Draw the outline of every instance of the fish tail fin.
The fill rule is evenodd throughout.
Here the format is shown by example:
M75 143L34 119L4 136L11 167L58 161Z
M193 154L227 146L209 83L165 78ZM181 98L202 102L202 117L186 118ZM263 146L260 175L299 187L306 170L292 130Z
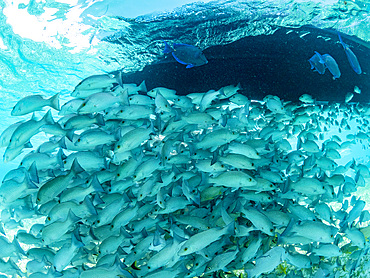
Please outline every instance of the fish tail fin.
M0 224L0 234L4 234L2 235L6 236L5 230L4 229L3 224Z
M125 105L129 106L130 104L128 92L128 89L125 89L120 96L121 102Z
M277 239L278 244L281 243L281 238L284 237L291 232L291 230L295 224L295 220L292 218L291 218L287 226L284 231L280 234L278 232L277 237L278 241Z
M143 92L147 92L147 89L146 84L144 79L138 87L138 91Z
M19 254L26 255L24 251L20 245L17 239L15 237L12 243L15 247L18 252L17 251L18 256Z
M340 42L345 49L347 46L343 41L341 36L339 32L337 30L338 37Z
M85 246L85 245L81 240L77 230L75 230L72 234L72 241L71 243L74 247L79 248Z
M79 163L77 159L78 158L75 158L72 163L71 167L71 171L75 174L81 173L81 172L85 171Z
M73 222L71 223L76 223L76 222L81 220L81 218L75 215L71 209L70 208L68 213L67 220L68 218Z
M62 168L63 164L63 161L66 157L63 152L62 149L59 149L58 153L57 151L57 159L58 163Z
M163 53L165 54L173 52L173 50L171 46L165 41L163 40L164 45L165 43L165 49L164 47Z
M234 219L230 216L226 210L227 209L223 206L221 206L221 215L222 219L226 225L228 225L233 222L234 222Z
M228 222L227 226L226 226L223 228L225 232L225 234L227 234L234 235L235 233L235 221L233 221L229 223ZM226 218L225 220L227 220Z
M83 202L86 206L89 212L94 215L97 215L97 211L93 203L92 204L92 200L87 196L86 196Z
M98 115L97 113L96 119L97 123L101 126L105 126L105 121L103 115L99 113Z
M92 227L90 227L89 231L89 235L90 235L92 239L97 240L99 240L99 238L95 236L94 231Z
M97 177L96 176L95 174L91 182L91 184L93 188L95 191L96 192L104 192L104 190L101 185Z
M44 121L45 124L49 124L51 125L55 123L51 113L51 110L48 110L46 114L44 116L41 121Z
M325 62L321 54L316 51L314 51L319 58L319 62L322 64L325 64Z
M115 76L115 78L117 82L119 85L120 86L123 88L123 69L119 71L118 72Z
M34 183L39 183L39 178L37 169L35 160L31 165L28 172L29 172L29 177L30 181L32 181Z
M58 93L56 94L47 100L51 101L50 102L50 107L54 108L55 110L60 111L59 97L60 93Z

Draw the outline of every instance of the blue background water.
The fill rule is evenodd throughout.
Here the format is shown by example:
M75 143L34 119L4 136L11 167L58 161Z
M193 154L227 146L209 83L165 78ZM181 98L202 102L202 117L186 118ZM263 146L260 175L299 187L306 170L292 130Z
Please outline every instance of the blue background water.
M134 1L35 1L0 1L0 118L0 131L4 130L8 125L21 119L9 116L11 109L18 100L28 95L39 94L51 96L60 91L62 103L77 83L87 76L108 72L123 68L125 72L141 69L147 64L162 58L161 47L161 40L187 42L203 48L214 45L229 43L242 37L273 33L279 26L296 27L309 24L321 28L335 28L344 33L356 36L369 44L370 38L370 1L206 1L172 1L168 0ZM0 178L10 169L18 165L19 159L6 164L0 163Z
M104 73L122 69L126 72L142 69L145 65L162 58L162 40L191 43L203 49L209 46L230 43L242 37L273 33L279 26L298 27L309 24L321 28L334 28L346 34L355 36L370 44L370 1L250 1L177 1L173 0L89 1L32 1L0 1L0 118L0 132L12 123L18 121L22 117L11 117L10 112L15 103L23 97L34 94L41 94L48 97L60 92L62 104L79 81L91 75ZM6 164L0 161L0 179L11 169L18 166L20 158ZM357 153L350 154L359 163L368 163L368 158L359 144ZM42 134L31 139L34 145L43 140Z

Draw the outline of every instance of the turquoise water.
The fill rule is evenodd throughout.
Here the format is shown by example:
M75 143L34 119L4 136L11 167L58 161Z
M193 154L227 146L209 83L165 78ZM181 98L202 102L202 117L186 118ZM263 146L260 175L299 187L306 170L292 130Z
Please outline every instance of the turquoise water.
M41 94L48 98L59 92L63 104L77 84L88 76L106 73L121 69L125 72L136 71L153 62L163 59L162 48L162 40L192 43L202 49L212 46L230 43L246 36L252 36L274 33L280 26L297 28L304 25L312 25L319 28L334 28L345 34L357 37L366 43L370 43L370 1L206 1L189 3L193 1L162 1L158 0L149 5L147 1L124 1L103 1L99 2L91 1L31 1L27 3L19 1L1 1L0 26L0 103L0 131L22 118L9 116L13 106L22 98L34 94ZM7 163L0 162L0 179L10 170L18 166L21 156L15 160ZM359 156L359 161L367 165L368 159L364 153L356 153L351 157ZM32 139L35 146L46 138L41 135Z
M41 94L51 96L60 91L62 99L84 78L94 74L105 73L120 69L126 72L142 69L146 65L163 58L161 39L191 42L201 48L233 42L242 37L273 33L279 26L288 27L299 27L305 25L312 25L319 28L334 28L346 34L356 36L366 42L370 41L369 28L369 1L205 1L165 1L157 0L149 4L145 1L69 1L62 2L52 1L43 2L1 1L0 24L1 28L0 43L0 119L0 130L4 130L9 124L20 120L10 116L11 109L19 99L32 94ZM0 163L3 170L0 174L2 176L10 169L18 165L19 160L6 164Z

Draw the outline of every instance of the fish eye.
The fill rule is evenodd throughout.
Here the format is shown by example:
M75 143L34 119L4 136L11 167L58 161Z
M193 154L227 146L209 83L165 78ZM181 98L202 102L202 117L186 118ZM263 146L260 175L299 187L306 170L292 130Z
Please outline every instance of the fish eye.
M135 179L138 177L135 175L132 177Z
M40 201L40 198L37 198L37 201Z
M189 249L186 247L185 246L184 251L187 251Z
M117 145L117 149L118 149L122 146L119 145Z
M199 264L200 263L196 263L195 266L198 266Z
M117 173L117 177L121 176L120 175L120 173Z
M49 217L47 217L47 220L50 221L52 219Z
M271 229L270 228L270 232L273 232L275 230Z
M100 222L100 220L95 221L99 224Z
M114 225L112 223L111 228L114 228Z
M259 152L256 152L257 155L259 155Z
M83 103L82 105L83 107L86 106L86 103Z
M68 162L66 160L62 163L66 164Z
M251 183L252 179L251 178L248 179Z
M78 142L82 141L81 140L80 137L77 141Z
M24 163L22 162L19 164L22 165Z
M254 167L254 163L251 163L251 166Z
M222 163L221 166L223 169L225 167Z
M121 108L120 113L123 113L123 110Z

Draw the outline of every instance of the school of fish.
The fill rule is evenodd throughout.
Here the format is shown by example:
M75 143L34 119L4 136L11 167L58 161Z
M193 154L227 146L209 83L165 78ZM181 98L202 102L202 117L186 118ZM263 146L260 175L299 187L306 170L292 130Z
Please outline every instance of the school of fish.
M369 167L353 160L342 166L339 162L342 153L358 140L370 140L365 127L369 122L370 106L357 104L318 104L308 95L301 95L301 103L285 102L275 96L266 96L263 101L252 101L239 92L240 86L232 85L214 90L179 96L174 90L161 87L147 91L145 84L125 84L118 73L89 76L76 86L69 100L60 107L58 94L48 100L39 95L21 99L14 108L11 115L29 115L37 111L38 115L11 125L0 135L0 145L5 148L4 161L11 161L31 148L23 158L18 168L7 173L0 187L1 222L0 239L0 272L13 277L161 277L258 277L263 274L275 273L276 277L338 277L344 273L352 275L367 252L369 231L366 227L370 218L365 202L355 195L358 188L366 186L370 178ZM360 123L345 140L328 132L334 127L344 131L351 130L349 120ZM30 141L40 132L49 138L37 146ZM17 233L11 241L7 237L7 231L17 228ZM28 228L22 228L27 221L39 221ZM347 255L347 260L338 259Z

